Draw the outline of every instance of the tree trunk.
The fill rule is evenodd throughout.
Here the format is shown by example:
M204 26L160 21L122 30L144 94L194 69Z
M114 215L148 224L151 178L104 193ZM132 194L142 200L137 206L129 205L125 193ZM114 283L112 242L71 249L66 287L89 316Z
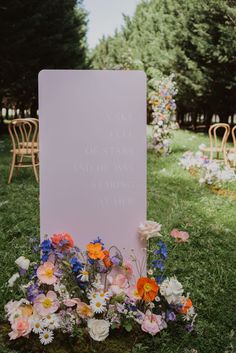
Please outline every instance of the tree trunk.
M31 104L30 109L30 116L33 118L37 118L37 112L38 106L37 101L38 100L34 99Z
M213 113L211 111L207 111L205 117L206 115L206 131L207 133L209 129L212 121Z
M229 114L229 112L222 112L219 114L220 120L221 123L225 123L228 124Z

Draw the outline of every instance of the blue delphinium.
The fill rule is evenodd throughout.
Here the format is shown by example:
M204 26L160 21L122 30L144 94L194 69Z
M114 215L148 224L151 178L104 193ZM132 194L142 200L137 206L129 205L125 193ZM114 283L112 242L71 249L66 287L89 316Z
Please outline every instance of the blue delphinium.
M164 262L161 260L154 260L153 262L152 260L153 267L156 268L160 269L162 272L164 269Z
M101 238L98 236L97 239L93 240L91 243L95 244L98 243L102 245L102 249L104 249L104 243L103 243Z
M154 255L162 255L160 256L164 259L162 260L166 260L168 258L168 254L166 245L161 241L160 240L157 244L157 246L160 248L154 251Z
M164 265L164 261L168 258L168 254L166 245L161 241L160 240L157 244L157 248L153 253L153 254L158 257L152 261L152 264L155 269L159 269L160 271L164 271L165 267ZM158 279L158 283L160 283L161 279L162 278Z
M157 283L160 284L166 279L166 276L162 275L158 275L160 276L156 276L156 278L155 278Z
M53 248L53 246L50 240L47 239L45 240L41 243L40 249L41 247L42 255L41 260L42 262L46 262L48 260L49 254Z
M70 261L70 263L72 267L72 270L75 274L76 273L81 270L82 270L83 267L81 263L78 259L77 257L73 257Z

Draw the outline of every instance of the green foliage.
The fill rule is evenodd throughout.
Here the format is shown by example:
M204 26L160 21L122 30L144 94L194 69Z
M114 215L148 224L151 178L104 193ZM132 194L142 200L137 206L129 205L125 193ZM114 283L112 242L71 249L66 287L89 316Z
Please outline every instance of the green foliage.
M173 244L173 239L168 235L173 228L189 231L190 235L190 242L178 245L166 264L168 272L175 273L177 277L190 294L198 314L196 327L196 331L190 334L186 334L181 327L174 327L153 338L140 332L133 330L129 333L114 331L109 339L103 342L93 342L92 347L89 339L81 334L76 338L59 337L57 343L42 349L37 340L33 341L25 339L9 343L7 338L8 326L0 325L0 353L29 353L33 352L58 353L147 353L151 352L166 353L194 353L193 348L199 353L231 353L235 352L234 339L235 317L233 313L235 306L235 255L235 236L236 222L235 217L236 203L228 198L214 194L206 186L200 186L197 179L193 177L178 164L179 157L188 149L197 151L199 144L208 142L208 138L201 134L197 134L181 131L174 131L173 152L169 157L158 158L155 152L148 152L148 219L156 220L162 224L163 240L170 248ZM0 144L0 233L1 237L0 258L0 306L3 319L3 306L13 295L5 284L16 268L14 261L19 255L32 256L28 242L32 235L39 235L38 198L38 186L30 170L21 170L10 185L6 185L10 162L9 141L5 136ZM230 187L236 191L236 186L234 182Z
M177 102L178 112L204 112L210 114L219 113L222 121L236 110L236 103L235 99L236 87L236 33L235 29L236 23L236 9L234 1L222 0L177 0L143 0L137 7L134 18L125 17L125 23L121 31L116 33L113 37L103 38L92 54L94 68L111 68L123 66L122 58L129 55L133 62L142 62L143 67L147 74L150 79L150 72L154 69L167 76L174 73L178 89ZM129 65L129 69L135 69L133 65Z
M59 69L85 68L87 64L86 60L86 44L85 37L86 31L87 15L82 5L82 0L78 2L75 0L46 0L42 1L32 0L9 0L1 2L0 11L0 22L1 44L2 50L0 58L0 98L8 98L8 101L16 103L18 107L26 107L32 105L36 110L37 106L37 83L39 71L43 69Z

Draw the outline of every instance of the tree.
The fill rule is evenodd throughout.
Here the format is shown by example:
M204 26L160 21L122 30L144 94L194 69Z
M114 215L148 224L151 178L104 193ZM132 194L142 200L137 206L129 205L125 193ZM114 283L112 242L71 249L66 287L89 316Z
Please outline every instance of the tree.
M228 120L228 116L236 111L235 91L236 87L236 33L235 29L236 23L236 13L235 0L177 0L143 0L137 7L133 18L125 17L125 23L121 31L116 33L115 36L103 39L93 52L93 63L98 68L103 68L103 61L118 67L122 62L122 58L129 50L133 63L137 60L141 61L148 77L151 78L150 72L158 71L163 75L168 76L173 73L177 82L178 92L176 99L178 112L181 116L189 111L196 117L198 113L203 113L207 118L209 123L213 113L219 114L222 121Z
M38 72L43 69L68 69L83 68L87 67L87 62L86 55L87 47L85 37L86 33L87 15L82 5L82 1L76 2L76 0L8 0L3 2L0 7L0 32L2 40L1 47L4 49L0 56L0 69L1 95L8 98L9 102L13 102L22 108L31 106L34 116L37 108L37 82Z

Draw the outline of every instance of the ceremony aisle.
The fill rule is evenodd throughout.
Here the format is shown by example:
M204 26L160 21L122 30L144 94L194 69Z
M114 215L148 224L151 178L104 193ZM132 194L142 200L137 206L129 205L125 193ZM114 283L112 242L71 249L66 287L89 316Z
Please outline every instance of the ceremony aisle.
M43 352L72 353L98 352L109 353L147 353L151 352L166 353L233 353L235 348L233 347L235 320L234 310L235 306L234 270L236 223L236 201L227 194L216 193L207 186L199 184L198 178L193 176L179 165L179 159L186 150L197 151L199 145L203 143L208 144L208 138L202 134L196 134L185 131L175 131L172 148L173 153L166 157L158 157L154 151L148 151L148 212L147 219L155 221L162 224L163 240L170 249L175 244L170 232L175 228L186 231L190 234L189 242L177 244L167 262L167 266L178 278L192 298L197 314L195 330L189 334L179 330L162 331L160 335L153 337L144 335L142 340L138 340L135 346L131 347L132 340L130 335L124 335L122 339L113 335L103 342L95 342L92 349L89 343L77 342L61 341L45 347ZM7 181L10 162L10 142L7 137L0 137L0 235L1 239L0 256L0 298L1 322L4 322L4 304L11 299L12 294L11 290L7 285L7 281L16 270L14 262L17 257L28 254L30 250L29 242L34 238L39 236L38 186L31 171L21 171L13 178L13 182L8 186ZM25 352L30 353L32 345L25 340L8 345L6 338L7 326L1 323L0 352L5 353ZM236 181L223 186L224 190L229 190L233 195L236 191Z

